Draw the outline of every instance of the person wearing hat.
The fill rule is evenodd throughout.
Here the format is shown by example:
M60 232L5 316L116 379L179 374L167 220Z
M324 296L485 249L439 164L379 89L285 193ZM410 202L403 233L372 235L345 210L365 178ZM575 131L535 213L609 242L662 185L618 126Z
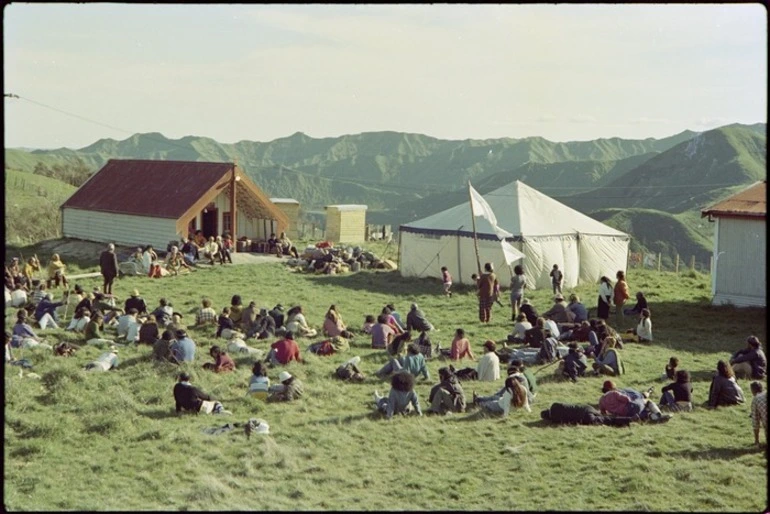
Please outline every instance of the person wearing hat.
M95 360L85 365L85 371L96 371L100 372L107 371L117 368L119 362L118 355L118 351L115 346L111 346L110 351L103 353Z
M103 277L103 292L106 294L111 294L113 282L118 275L119 267L114 244L110 243L107 248L100 255L99 263L100 267L100 272Z
M274 319L275 323L276 330L276 334L278 334L279 330L284 328L284 322L285 318L284 309L281 304L277 304L273 309L267 313Z
M431 388L428 400L431 406L427 411L428 413L444 415L448 412L465 412L466 406L466 400L464 392L461 385L454 372L454 367L441 367L438 372L439 374L440 382Z
M425 332L434 330L434 326L426 319L422 311L418 307L417 303L412 303L410 310L407 316L406 330L408 331Z
M496 348L495 342L491 340L487 340L483 346L485 351L484 355L480 358L476 369L479 381L497 381L500 377L500 363L499 358L495 352Z
M196 346L195 342L190 338L185 330L177 330L175 333L175 341L171 344L170 348L173 359L178 363L187 362L192 362L195 356Z
M129 298L125 302L124 310L127 312L132 308L136 308L138 315L143 315L147 314L147 306L145 301L140 295L138 289L133 289Z
M225 410L221 403L191 384L191 375L183 371L178 377L178 381L173 390L176 413L180 414L185 411L189 412L198 413L202 412L208 414L232 415L232 412Z
M52 293L48 293L38 304L34 313L34 317L41 329L45 330L46 328L50 327L55 329L59 328L58 323L58 315L56 309L60 306L64 305L64 302L54 302Z
M748 337L746 341L747 345L744 349L740 350L734 354L730 360L736 378L740 379L744 378L763 379L766 377L767 367L767 359L761 347L761 341L754 335Z
M203 368L218 373L227 372L235 370L235 364L231 357L217 345L211 347L209 352L210 356L214 358L214 363L204 363Z
M100 346L107 345L111 345L114 343L112 340L106 339L102 336L101 329L104 316L100 311L95 311L92 316L84 331L84 338L87 344Z
M519 311L525 315L527 320L530 324L534 326L539 315L536 308L531 304L527 298L524 298Z
M280 383L269 387L270 394L267 399L268 402L283 402L296 400L303 396L303 387L302 383L288 372L284 370L279 373L278 379Z
M365 376L358 367L360 360L360 356L355 356L342 364L336 369L335 374L336 377L341 379L353 382L362 382L365 380Z
M285 365L294 360L298 362L303 362L300 353L299 347L294 338L292 331L286 331L282 339L273 343L269 352L266 358L266 362L269 362L272 366Z
M553 297L554 305L542 315L545 318L550 319L557 323L572 323L574 319L574 314L568 310L562 294L558 293Z

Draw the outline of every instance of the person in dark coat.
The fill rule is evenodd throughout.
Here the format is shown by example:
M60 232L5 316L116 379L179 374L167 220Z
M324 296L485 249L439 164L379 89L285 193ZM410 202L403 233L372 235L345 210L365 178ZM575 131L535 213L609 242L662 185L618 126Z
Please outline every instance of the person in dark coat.
M522 304L520 308L520 312L526 316L528 322L534 326L536 323L536 321L539 316L534 306L529 303L528 299L525 298L522 302Z
M178 376L178 381L173 390L175 401L177 414L186 411L196 413L203 412L208 414L212 413L217 414L232 414L232 412L225 410L220 402L215 400L209 395L205 393L190 383L191 378L188 373L184 372Z
M553 403L550 408L541 411L541 419L558 424L602 425L621 426L628 426L635 419L631 417L602 415L597 409L589 405L585 405L558 403Z
M99 262L100 266L100 271L104 279L103 292L105 294L112 294L112 285L114 280L118 274L118 261L114 244L110 243L107 250L106 250L101 253Z
M136 289L134 289L131 294L131 295L125 302L124 312L128 312L132 308L136 308L140 316L147 314L147 306L145 300L139 295L139 291Z
M453 367L441 367L439 371L440 382L431 389L428 400L432 406L426 412L445 415L448 412L464 412L466 407L466 399L461 385L455 374Z

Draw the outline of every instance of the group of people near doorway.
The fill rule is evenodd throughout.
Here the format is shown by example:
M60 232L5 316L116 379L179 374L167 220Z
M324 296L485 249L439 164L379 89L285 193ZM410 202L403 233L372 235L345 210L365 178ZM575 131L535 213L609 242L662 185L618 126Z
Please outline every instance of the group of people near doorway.
M607 375L597 407L557 403L541 412L542 417L553 422L584 422L621 425L640 420L664 421L670 418L665 413L691 410L693 390L688 372L673 358L664 370L672 383L662 388L658 403L649 398L651 392L617 386L623 375L622 336L608 324L609 316L588 319L588 310L573 293L567 303L559 290L555 295L553 305L540 316L523 294L526 287L522 268L517 265L512 282L512 313L517 321L511 340L523 345L518 351L487 339L477 357L462 327L455 330L450 349L434 348L429 339L436 330L428 315L415 302L403 318L391 303L385 306L377 318L368 314L360 330L351 329L333 304L326 313L320 332L309 323L300 304L285 312L280 303L270 310L258 307L255 302L244 303L238 294L218 313L210 299L204 299L195 317L196 331L209 329L224 341L211 347L207 353L212 359L201 366L217 374L237 371L236 356L254 361L248 394L274 401L296 401L306 395L302 381L284 368L278 375L278 384L270 386L269 370L304 362L298 340L316 338L321 331L325 340L335 339L334 354L351 348L341 342L367 333L373 350L387 352L387 362L371 375L391 383L387 395L374 391L375 408L387 415L424 412L414 383L432 381L426 362L433 358L446 361L429 393L427 413L465 412L471 406L485 413L505 416L517 410L530 411L537 400L537 382L528 365L532 363L526 350L540 350L554 346L560 356L560 342L569 342L557 372L576 381L589 374ZM74 331L82 330L84 343L110 350L85 366L92 371L118 369L118 344L150 344L155 360L188 365L195 362L197 345L169 300L161 298L153 311L135 289L120 310L103 291L87 294L79 286L58 303L50 292L41 294L35 307L35 321L44 330L59 323L59 310L66 302L74 307ZM749 337L746 348L718 363L706 403L713 408L746 402L739 380L746 379L762 380L766 375L766 359L758 337ZM228 414L226 408L191 384L191 376L181 373L173 392L177 410ZM26 309L20 309L13 330L6 334L6 361L12 364L14 349L53 349L52 345L36 334ZM499 296L497 280L489 263L479 281L479 293L486 295L486 302L479 301L481 318ZM640 341L652 341L652 329L647 301L640 292L635 307L625 313L639 312L640 324L635 330ZM360 360L352 358L338 369L337 377L358 383L367 376ZM500 389L490 396L466 395L467 381L502 381ZM620 309L629 297L623 274L618 272L618 282L613 289L613 303ZM763 392L760 385L751 385L757 409L761 413ZM274 339L265 349L258 347L260 341ZM463 361L477 362L473 367L461 367ZM110 260L114 247L109 247L104 261ZM104 289L112 289L106 275ZM588 356L595 360L589 367Z

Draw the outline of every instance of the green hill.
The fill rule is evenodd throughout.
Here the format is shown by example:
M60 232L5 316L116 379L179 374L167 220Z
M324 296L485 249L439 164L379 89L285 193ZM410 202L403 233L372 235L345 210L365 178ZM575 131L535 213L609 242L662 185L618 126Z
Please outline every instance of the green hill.
M5 170L5 222L6 244L23 244L60 236L61 222L59 207L67 198L73 194L76 188L59 180L28 173L11 170Z
M564 199L564 203L584 212L611 207L624 208L632 207L661 210L666 212L677 213L703 208L714 202L731 194L741 187L766 178L766 138L757 131L743 126L734 125L705 132L650 159L614 180L592 191Z
M612 227L632 235L630 252L661 253L663 266L673 268L676 254L680 256L680 269L689 265L692 255L701 269L708 269L709 259L712 253L712 240L695 230L691 225L694 221L688 216L681 217L656 210L635 208L623 209L612 208L592 212L591 217Z

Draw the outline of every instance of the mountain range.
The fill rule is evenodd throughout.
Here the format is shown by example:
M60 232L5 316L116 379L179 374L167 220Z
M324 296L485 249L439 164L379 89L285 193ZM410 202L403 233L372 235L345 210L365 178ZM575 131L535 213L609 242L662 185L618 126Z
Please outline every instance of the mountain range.
M652 210L671 215L665 219L688 225L677 232L702 235L697 243L690 238L678 246L710 244L710 228L696 227L690 214L737 189L766 178L766 123L747 125L729 125L705 132L685 131L667 138L634 140L614 138L572 142L552 142L540 137L487 139L443 140L420 134L389 132L375 132L316 139L299 132L270 142L242 141L227 145L205 137L188 136L172 140L158 133L135 134L124 140L102 139L81 149L33 150L5 149L6 169L32 172L36 166L81 161L96 171L110 158L130 158L236 162L270 196L296 198L310 218L328 204L352 203L369 205L368 222L397 225L438 212L467 200L468 180L483 194L517 179L588 215L597 212L607 224L626 224L635 237L641 226L633 218L649 218ZM648 245L665 240L665 234L647 235L636 242L646 241ZM625 215L607 209L631 209ZM669 252L676 250L676 245L668 245Z

